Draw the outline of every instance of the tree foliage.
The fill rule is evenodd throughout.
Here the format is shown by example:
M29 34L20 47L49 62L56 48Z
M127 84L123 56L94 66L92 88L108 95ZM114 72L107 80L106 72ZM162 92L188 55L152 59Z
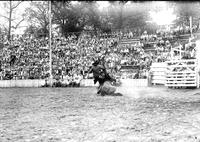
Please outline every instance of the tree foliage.
M185 25L189 26L189 19L191 15L193 18L194 19L199 19L200 17L200 2L191 2L183 1L181 2L176 2L172 3L175 5L175 13L177 14L178 18L176 22L179 25ZM195 20L195 22L200 22L197 20Z
M71 3L67 1L63 1L65 2L54 2L53 1L52 6L53 21L54 21L53 23L58 25L62 34L63 35L67 36L69 33L74 32L80 32L82 31L84 26L83 27L83 22L81 18L81 7L77 8L75 6L71 5Z
M146 26L146 22L148 18L148 9L149 4L141 2L131 2L127 3L127 1L122 1L124 2L111 2L111 4L109 8L109 14L111 17L111 21L113 24L113 29L122 29L122 30L127 28L130 29L136 29L143 28Z
M69 2L65 1L66 2L54 2L53 5L53 17L55 24L58 24L61 30L61 33L66 36L72 32L75 32L78 36L80 32L84 30L94 30L95 32L101 29L101 20L99 11L95 1L81 1L77 4L73 5Z
M163 10L154 8L155 1L151 2L133 1L109 1L110 7L106 8L101 11L96 1L80 1L74 5L72 1L65 1L52 1L52 23L58 26L62 35L67 36L73 33L79 35L83 31L94 31L95 34L99 31L108 33L112 30L128 30L145 31L143 30L151 31L155 31L156 28L159 28L155 25L145 22L150 19L149 11L156 10ZM26 32L33 33L48 35L49 23L49 18L48 14L49 6L47 1L39 2L31 2L31 7L27 8L25 12L29 22L31 26L27 28ZM200 2L167 2L169 7L174 7L176 13L180 18L176 21L178 25L182 24L189 25L189 17L200 18Z
M30 7L25 10L26 14L26 16L28 20L31 24L32 25L28 28L37 27L37 31L34 31L38 34L37 35L45 36L44 37L48 36L49 30L48 31L49 27L48 28L49 24L49 20L48 9L49 9L48 5L48 1L39 1L41 2L37 1L39 2L31 2L31 7Z
M6 19L7 22L8 20L8 29L7 27L3 27L6 28L8 40L10 40L11 34L11 30L13 29L17 29L21 23L22 22L25 20L24 13L23 13L21 18L20 20L16 18L15 17L15 13L18 7L22 2L23 1L7 1L3 2L3 8L1 9L4 9L6 13L6 15L4 15L0 14L0 17L2 17ZM13 24L14 22L15 24L15 25Z

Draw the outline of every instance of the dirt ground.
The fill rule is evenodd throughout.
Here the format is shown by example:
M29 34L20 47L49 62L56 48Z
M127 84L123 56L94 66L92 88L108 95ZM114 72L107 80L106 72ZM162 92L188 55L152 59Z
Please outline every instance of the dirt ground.
M172 142L176 141L181 142L200 142L200 89L170 89L163 87L141 88L118 88L118 91L122 91L125 95L116 97L110 96L105 96L103 97L95 95L96 91L96 88L20 88L0 89L0 142L166 142Z

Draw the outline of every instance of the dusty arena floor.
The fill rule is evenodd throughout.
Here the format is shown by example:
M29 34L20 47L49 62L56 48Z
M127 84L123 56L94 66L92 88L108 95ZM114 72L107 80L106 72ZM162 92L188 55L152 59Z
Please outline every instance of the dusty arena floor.
M0 89L0 142L163 142L171 142L175 141L186 142L200 142L200 89L168 89L164 87L155 87L153 88L130 88L126 90L121 89L122 93L124 90L124 96L112 97L114 96L105 96L103 97L95 95L96 91L95 88L24 88Z

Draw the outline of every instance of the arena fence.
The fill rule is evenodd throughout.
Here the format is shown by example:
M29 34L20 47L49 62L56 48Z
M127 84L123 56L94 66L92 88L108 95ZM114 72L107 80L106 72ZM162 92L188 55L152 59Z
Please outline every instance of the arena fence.
M121 79L122 85L124 87L147 87L149 82L148 83L148 79ZM79 86L86 86L84 87L89 86L98 86L98 83L94 85L93 79L85 79L81 81L81 85Z
M45 84L49 81L41 80L0 80L0 87L2 88L19 87L40 87L45 86ZM123 79L121 80L122 82L122 86L125 87L147 87L148 85L148 79ZM98 83L94 85L93 79L83 79L82 81L81 79L80 86L83 87L93 87L98 86Z
M94 84L94 83L93 79L83 79L85 80L81 80L80 85L81 86L85 87L92 86L98 86L98 83Z
M164 62L160 62L162 63L152 63L151 69L150 70L151 78L151 82L153 85L157 85L157 84L161 85L165 85L166 75L166 63Z
M9 87L40 87L44 85L45 85L45 80L0 80L0 87L4 88Z
M148 79L123 79L121 80L122 84L122 87L147 87L149 84Z
M199 81L198 64L198 60L196 59L190 59L186 60L174 60L165 62L167 63L166 79L166 83L165 86L172 87L195 87L199 88Z

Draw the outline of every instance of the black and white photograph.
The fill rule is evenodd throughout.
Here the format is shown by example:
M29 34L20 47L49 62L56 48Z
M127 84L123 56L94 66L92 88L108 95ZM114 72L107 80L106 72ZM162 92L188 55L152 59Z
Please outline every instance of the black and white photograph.
M0 142L200 142L200 14L200 1L64 1L20 1L8 0L0 2Z

